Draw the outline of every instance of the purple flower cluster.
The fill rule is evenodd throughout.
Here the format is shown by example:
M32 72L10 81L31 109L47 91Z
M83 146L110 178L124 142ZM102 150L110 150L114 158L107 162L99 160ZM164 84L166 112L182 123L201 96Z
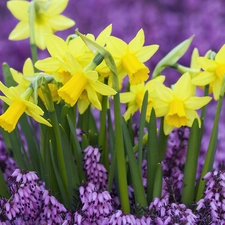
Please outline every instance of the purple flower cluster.
M20 169L16 169L9 178L12 183L9 187L11 196L8 200L4 199L1 200L1 211L0 222L10 221L12 225L13 224L19 225L20 224L26 225L35 224L39 224L43 225L48 224L59 224L63 222L62 215L66 210L64 206L56 200L56 198L50 194L48 190L45 190L43 182L40 180L34 172L22 173Z
M107 171L103 165L99 163L100 159L100 155L101 156L98 148L95 148L91 146L88 146L87 148L82 151L85 153L84 160L84 168L87 174L88 181L93 183L93 184L97 190L103 189L103 190L107 188Z
M200 200L197 203L197 207L196 209L199 213L200 221L207 222L213 221L213 224L224 224L225 222L225 171L218 171L216 170L212 172L209 172L205 175L203 179L208 180L206 184L206 189L204 193L204 197Z

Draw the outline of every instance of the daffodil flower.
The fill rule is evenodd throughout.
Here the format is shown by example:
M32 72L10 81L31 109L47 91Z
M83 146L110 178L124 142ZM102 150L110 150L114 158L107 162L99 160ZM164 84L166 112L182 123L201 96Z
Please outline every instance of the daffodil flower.
M91 61L93 59L94 55L79 36L69 41L69 44L61 38L55 35L46 35L46 43L47 49L51 56L45 59L37 61L35 64L35 67L45 72L53 74L56 80L64 84L71 78L71 75L63 64L68 63L66 60L66 55L68 51L79 63L83 67L87 66ZM111 34L112 29L112 25L109 25L100 33L96 39L96 42L104 47L106 38ZM93 35L87 33L87 37L93 40L95 39ZM100 67L99 71L100 73L101 69Z
M31 117L38 122L46 125L51 127L52 125L46 120L42 117L44 113L42 109L36 105L29 101L30 95L31 95L33 90L29 87L26 92L22 95L21 96L18 92L16 88L12 87L8 88L1 82L0 83L0 88L1 92L6 96L0 96L0 99L4 101L9 107L6 111L5 113L0 116L0 126L5 130L8 132L12 132L14 130L19 119L22 115L24 113Z
M163 76L159 76L152 80L151 80L145 84L143 83L136 85L131 85L130 88L130 92L121 93L120 96L121 103L128 103L128 107L124 115L125 120L128 120L132 114L133 115L138 109L141 112L142 105L144 96L147 90L148 92L148 103L146 116L146 120L149 121L149 119L152 107L154 106L154 100L153 96L155 95L155 82L159 82L163 83L165 79L165 77Z
M65 65L72 76L68 82L61 87L58 91L59 96L67 103L72 106L76 104L76 103L80 97L86 101L81 101L80 104L78 102L78 108L80 113L83 113L87 108L90 103L95 107L101 111L101 104L98 98L97 93L107 96L116 94L116 91L110 87L102 83L98 79L98 74L95 70L83 69L82 67L76 59L67 51L67 59L68 65Z
M112 55L115 60L115 62L117 66L119 75L123 77L127 74L128 74L130 81L131 85L136 85L141 83L147 80L148 79L148 75L150 71L148 67L146 67L143 63L147 61L158 49L159 45L155 45L143 46L145 39L144 32L141 28L133 40L131 40L129 44L127 44L122 40L116 37L112 36L111 36L107 39L106 46L107 44L107 49Z
M45 34L52 34L56 31L61 31L74 26L75 22L72 20L62 15L60 15L64 10L68 4L68 0L56 0L46 1L34 0L35 11L34 20L34 25L35 41L37 46L42 50L46 48L45 39ZM18 0L8 1L7 6L10 11L14 16L16 18L20 21L9 35L9 40L22 40L27 38L30 36L29 19L29 9L31 2Z
M210 84L213 94L215 100L218 100L219 98L220 93L222 84L223 77L225 74L225 45L223 45L216 55L215 59L213 60L209 59L205 57L200 57L198 58L198 62L201 67L204 71L200 74L194 78L192 80L192 84L200 86L204 86L208 84Z
M178 128L182 126L187 126L191 127L193 122L195 118L197 118L200 126L201 126L200 120L198 115L196 111L208 103L212 98L207 96L205 97L200 97L192 96L192 90L191 77L189 73L184 73L186 74L182 75L175 85L174 85L172 89L166 87L161 83L157 82L155 87L157 98L155 99L155 103L154 107L156 111L156 116L165 116L164 123L164 133L167 135L172 131L174 127Z

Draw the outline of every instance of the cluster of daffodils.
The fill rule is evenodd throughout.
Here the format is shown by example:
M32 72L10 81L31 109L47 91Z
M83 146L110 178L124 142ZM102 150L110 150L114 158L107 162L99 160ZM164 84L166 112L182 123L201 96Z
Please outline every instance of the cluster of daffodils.
M14 16L20 21L9 36L10 40L30 39L31 57L24 61L22 72L3 64L3 73L6 85L0 82L1 99L4 103L4 111L0 118L1 131L0 144L0 180L4 185L0 189L0 224L28 224L32 223L47 224L150 224L203 224L203 221L224 222L224 214L223 184L225 179L222 165L212 173L215 158L219 121L225 88L225 45L217 52L209 51L201 57L195 48L192 54L190 68L177 63L189 47L193 38L192 36L174 48L159 62L151 73L146 62L158 51L158 44L145 45L145 35L143 29L139 30L134 38L128 43L112 35L112 25L107 26L96 38L92 33L84 35L77 30L65 40L53 33L72 27L76 23L61 14L67 5L69 0L12 0L7 2L7 6ZM203 136L206 107L211 100L210 93L217 102L216 113L207 153L200 154L202 136ZM166 79L162 71L167 67L171 67L180 72L180 76L175 84L168 88L164 83ZM49 56L40 60L38 56L37 46L41 50L46 49ZM140 121L135 120L134 113L140 112ZM125 104L126 108L121 114L121 104ZM157 118L161 118L160 127L157 127ZM205 89L201 95L196 89ZM100 117L94 113L99 111Z

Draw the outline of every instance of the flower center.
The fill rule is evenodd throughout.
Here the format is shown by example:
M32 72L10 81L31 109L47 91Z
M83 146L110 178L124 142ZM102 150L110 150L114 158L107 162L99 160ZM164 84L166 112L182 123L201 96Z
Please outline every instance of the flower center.
M83 73L80 73L73 76L72 77L63 87L58 90L58 93L59 95L64 101L72 106L75 105L78 99L83 91L86 87L88 83L88 79L85 77Z
M216 68L216 74L222 84L223 75L224 77L225 74L225 64L219 64Z
M129 76L131 85L136 85L141 83L142 82L147 80L148 78L148 73L150 72L148 68L142 63L138 60L136 56L132 54L128 54L124 56L122 60L122 65L125 70Z
M18 121L21 116L25 111L26 109L26 105L22 102L24 101L19 100L15 100L9 107L6 111L5 113L0 116L0 126L5 130L9 132L10 132L15 129L15 127Z
M175 99L174 101L170 103L169 107L169 111L165 118L166 122L167 120L168 125L177 127L178 128L182 126L186 126L189 120L185 112L184 105L182 101L178 99Z

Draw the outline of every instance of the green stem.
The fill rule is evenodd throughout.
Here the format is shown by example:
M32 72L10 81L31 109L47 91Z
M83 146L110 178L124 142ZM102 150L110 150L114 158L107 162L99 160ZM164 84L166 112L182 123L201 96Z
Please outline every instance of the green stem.
M218 127L220 115L221 110L223 101L223 97L224 96L220 95L219 100L217 105L216 114L214 121L214 123L210 140L206 156L205 161L201 175L199 180L199 184L196 197L196 201L199 201L202 197L205 187L205 185L206 181L201 179L205 176L205 174L208 172L212 170L214 160L216 151L217 138L218 132Z
M159 162L163 161L165 156L167 145L168 135L165 135L163 130L164 122L164 117L162 117L160 123L160 130L158 140L158 144L159 158Z
M33 1L30 2L29 11L29 21L30 37L30 44L32 59L34 65L35 63L38 59L37 49L35 39L35 28L34 30L35 26L34 25L36 13L35 12L35 5ZM35 72L37 72L37 70L38 69L34 68Z
M199 145L200 140L199 136L200 134L200 130L199 126L198 121L199 120L195 119L192 126L188 143L188 147L187 150L185 167L184 171L184 175L182 191L182 202L187 205L193 203L194 199L195 185L196 173L198 161L199 150L200 144Z
M130 213L130 206L128 194L127 176L126 171L125 157L124 150L124 145L122 129L122 122L120 104L120 100L119 93L117 93L114 97L114 108L115 128L115 147L117 162L117 168L119 184L120 196L121 208L122 206L123 213L127 214Z
M156 169L156 173L154 182L153 195L152 199L157 198L155 197L161 198L162 188L162 182L163 178L162 180L163 174L162 167L160 163L158 163Z

